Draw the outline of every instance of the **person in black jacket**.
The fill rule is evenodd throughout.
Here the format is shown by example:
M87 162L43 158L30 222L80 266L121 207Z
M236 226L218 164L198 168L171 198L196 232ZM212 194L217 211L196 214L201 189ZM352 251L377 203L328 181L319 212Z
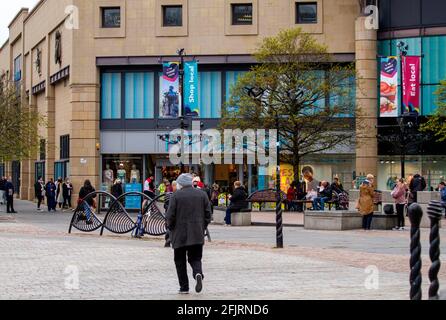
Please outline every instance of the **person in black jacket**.
M236 181L234 184L235 189L232 196L230 200L231 202L229 206L226 211L226 216L224 220L225 220L226 226L230 226L232 224L231 217L232 213L239 212L244 209L248 208L248 202L246 201L248 196L247 193L242 185L240 181Z
M63 208L65 209L66 208L71 209L72 207L71 200L72 196L73 186L68 178L67 177L65 181L62 185L63 204Z
M41 211L41 205L44 199L44 195L45 185L42 177L39 177L34 186L35 192L35 197L37 200L38 201L37 208L38 211Z
M411 180L409 186L410 193L408 202L409 204L416 203L417 201L417 192L425 190L427 185L425 179L419 174L415 174Z
M7 180L6 177L1 177L0 180L0 204L3 205L5 204L6 198L6 184Z
M211 209L210 202L207 196L203 191L193 188L192 175L188 174L183 174L177 179L178 191L172 194L169 200L169 207L166 215L167 219L167 226L171 233L171 243L174 250L174 259L180 286L180 294L189 294L189 281L187 273L187 260L193 269L193 276L196 281L196 285L195 289L197 293L202 291L202 282L204 278L202 267L203 248L205 243L204 236L206 230L211 221Z
M313 210L325 211L325 203L326 202L332 199L332 189L330 185L326 180L321 183L321 187L317 197L313 200Z
M80 190L79 195L79 199L81 203L86 197L88 195L91 193L95 192L95 190L90 181L91 180L85 180L84 185ZM93 196L87 199L87 204L91 207L95 207L95 202L94 198L96 198L96 195Z
M6 183L5 187L6 193L7 209L7 213L17 213L14 209L13 203L14 197L14 192L15 192L11 177L9 177Z
M53 210L55 213L56 211L56 204L57 206L56 199L56 185L54 184L54 180L51 178L49 182L46 184L45 188L45 192L47 199L48 212L50 212Z

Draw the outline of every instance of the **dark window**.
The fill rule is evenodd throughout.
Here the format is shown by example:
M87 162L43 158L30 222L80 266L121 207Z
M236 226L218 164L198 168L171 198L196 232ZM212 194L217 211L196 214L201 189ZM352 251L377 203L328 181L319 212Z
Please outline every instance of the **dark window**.
M21 80L22 56L20 55L14 59L14 81L16 82Z
M121 11L120 7L109 7L105 8L102 8L102 27L105 28L120 28L121 24Z
M70 157L70 139L69 135L65 135L60 137L60 159L69 159Z
M252 25L253 23L253 5L251 4L232 4L232 24L235 25Z
M315 2L299 2L301 3L296 3L296 23L299 24L313 24L317 23L317 3Z
M40 149L39 151L40 155L40 160L42 161L46 160L46 141L45 139L41 139L40 142L40 147L39 145Z
M175 27L182 26L182 6L164 6L162 7L163 13L163 26L166 27Z

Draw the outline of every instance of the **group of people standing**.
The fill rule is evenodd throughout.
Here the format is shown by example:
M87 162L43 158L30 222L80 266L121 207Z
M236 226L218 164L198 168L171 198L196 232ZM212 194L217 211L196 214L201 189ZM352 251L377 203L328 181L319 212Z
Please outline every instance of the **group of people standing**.
M14 202L13 204L15 190L14 186L12 182L12 177L1 177L0 182L0 204L4 205L6 202L7 212L8 213L17 213L14 208Z
M60 177L56 182L51 178L45 185L45 183L42 177L39 177L34 186L35 192L35 196L37 200L37 210L42 212L41 206L44 202L46 197L46 200L49 212L53 211L57 212L57 205L62 210L68 209L72 209L72 202L73 186L68 177L65 181Z
M406 209L412 204L418 202L418 192L426 191L427 185L425 178L418 174L416 174L407 181L403 178L399 179L393 189L391 195L394 200L398 220L397 225L392 229L395 231L405 231L405 223ZM374 200L375 194L374 175L369 174L364 182L360 185L360 194L357 207L360 213L364 216L363 221L363 226L364 230L370 230L374 213ZM443 205L446 209L446 186L444 182L440 182L438 189L440 192Z

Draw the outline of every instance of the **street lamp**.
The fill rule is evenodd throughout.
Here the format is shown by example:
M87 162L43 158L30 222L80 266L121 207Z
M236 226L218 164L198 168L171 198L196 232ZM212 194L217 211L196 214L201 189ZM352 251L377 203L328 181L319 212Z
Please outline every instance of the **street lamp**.
M276 247L280 249L283 248L283 216L282 205L281 182L280 153L281 152L280 143L280 137L279 130L280 128L279 115L277 110L274 110L275 116L275 126L277 131L276 152L276 211ZM246 87L245 91L251 98L256 100L261 104L267 104L263 99L266 90L258 87L256 88L251 87L251 88Z

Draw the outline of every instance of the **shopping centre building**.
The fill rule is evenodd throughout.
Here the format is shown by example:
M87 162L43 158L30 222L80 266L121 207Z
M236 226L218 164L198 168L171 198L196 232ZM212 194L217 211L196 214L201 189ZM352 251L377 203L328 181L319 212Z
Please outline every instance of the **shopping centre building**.
M378 103L378 55L397 55L396 45L400 37L409 44L409 53L424 54L421 116L429 116L435 109L434 92L440 80L446 78L446 19L440 15L446 8L442 1L381 1L380 20L383 29L372 29L357 0L111 0L41 0L33 10L22 9L9 26L9 38L0 49L0 72L4 78L21 84L21 96L48 118L46 126L39 129L41 150L33 159L4 164L0 171L13 177L23 200L34 198L33 186L37 176L48 178L70 177L77 190L85 179L90 179L97 189L109 190L112 181L119 177L124 179L130 190L138 190L145 179L153 174L158 182L165 178L174 179L180 168L171 164L168 154L171 142L165 137L169 132L180 127L180 118L165 115L163 107L164 96L160 85L164 62L179 61L177 49L185 48L185 61L198 61L198 91L199 109L195 120L200 121L203 130L217 127L223 108L238 77L255 63L252 54L263 37L276 35L281 29L300 27L328 47L335 63L356 63L358 82L352 81L351 86L368 126L357 133L357 143L341 153L329 152L307 157L302 165L312 165L317 179L331 180L337 175L348 188L358 175L372 173L378 176L379 188L385 189L387 180L399 172L399 155L377 139L379 125L391 123L397 119L380 119ZM187 169L198 173L207 184L215 182L228 187L234 180L243 180L251 191L269 186L270 170L253 165L186 165ZM446 170L445 149L431 141L422 148L408 152L407 174L419 172L429 176L432 186L440 180ZM283 163L284 183L292 182L292 171ZM183 123L190 128L192 119L186 118ZM362 1L367 5L375 1ZM359 84L362 90L354 90ZM410 14L399 14L400 10Z

